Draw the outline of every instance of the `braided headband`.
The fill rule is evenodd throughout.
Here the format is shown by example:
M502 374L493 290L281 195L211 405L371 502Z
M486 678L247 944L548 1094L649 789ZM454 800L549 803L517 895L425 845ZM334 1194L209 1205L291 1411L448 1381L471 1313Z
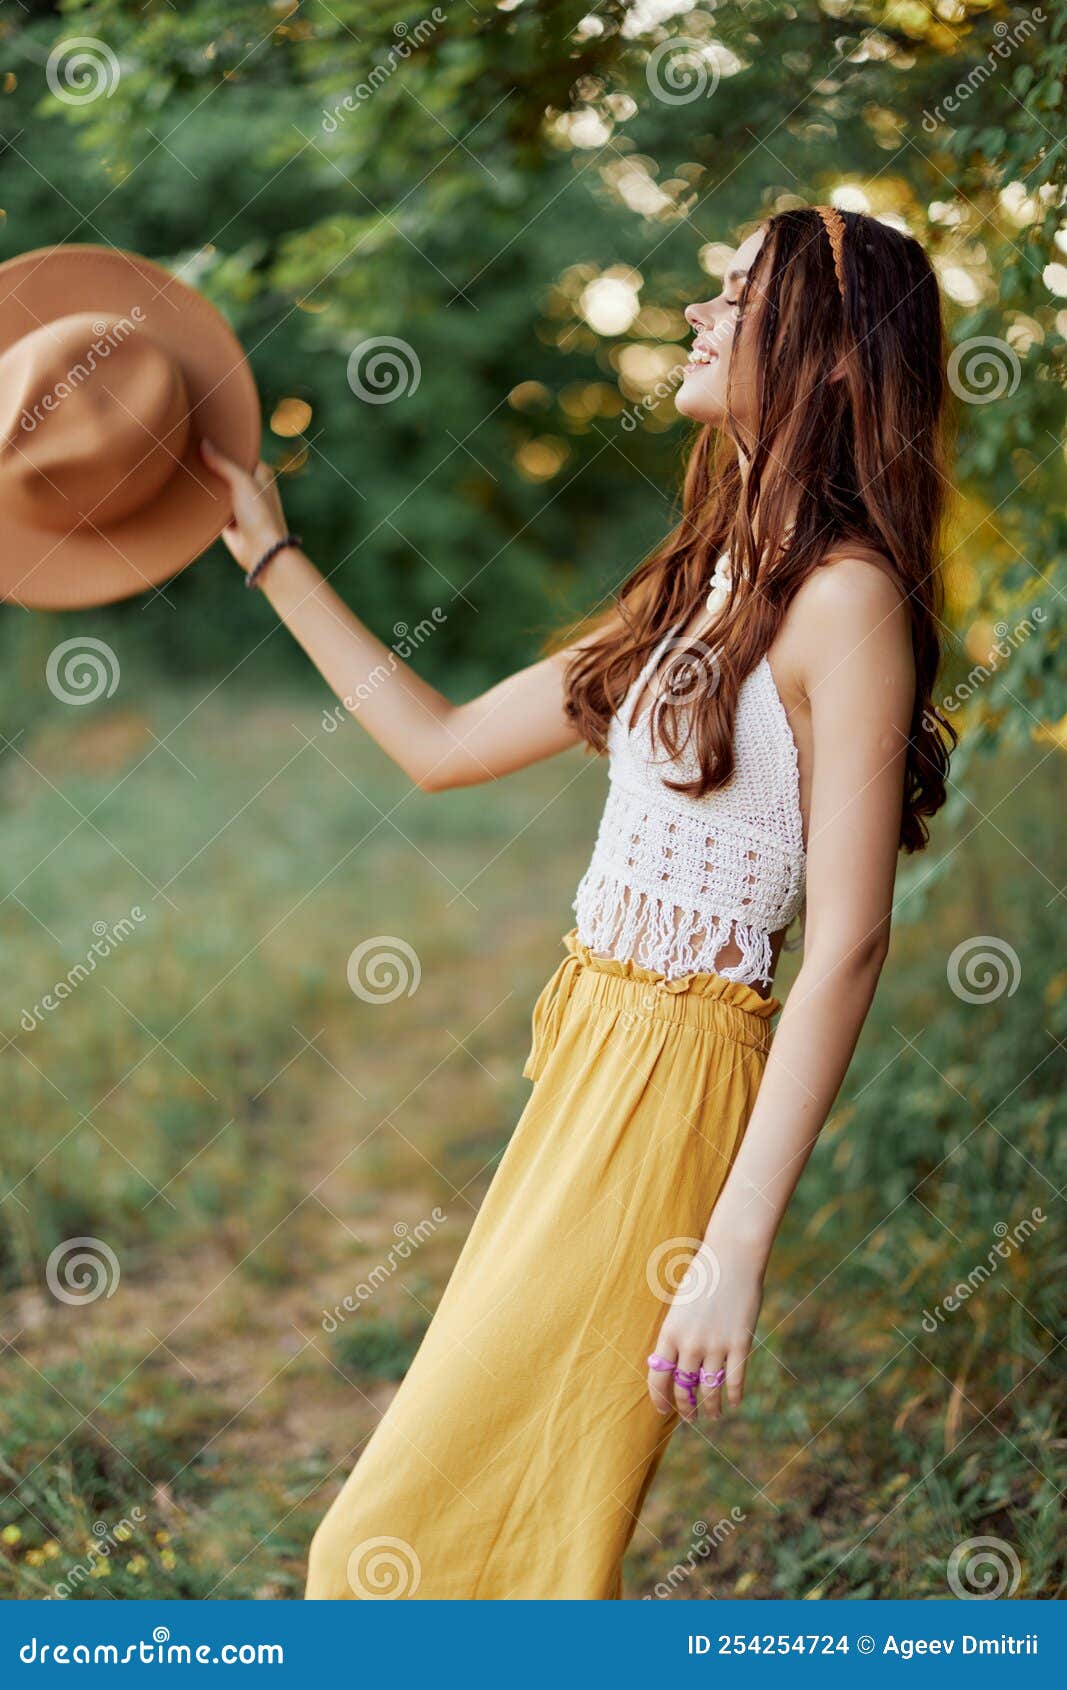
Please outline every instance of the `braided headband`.
M836 279L842 300L845 296L845 283L843 250L846 228L843 217L838 209L832 206L814 206L823 223L830 243L832 252Z

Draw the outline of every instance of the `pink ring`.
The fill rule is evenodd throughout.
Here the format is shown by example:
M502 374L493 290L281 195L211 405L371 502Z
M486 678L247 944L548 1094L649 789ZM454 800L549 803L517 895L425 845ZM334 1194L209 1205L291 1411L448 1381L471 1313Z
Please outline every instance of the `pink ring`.
M699 1374L699 1382L713 1388L719 1388L725 1380L726 1372L725 1368L721 1367L714 1373L701 1366Z
M676 1367L674 1371L677 1382L684 1388L690 1390L701 1381L701 1371L688 1371Z
M647 1365L651 1370L659 1372L669 1372L673 1373L675 1370L675 1362L662 1357L657 1354L651 1354L647 1360Z

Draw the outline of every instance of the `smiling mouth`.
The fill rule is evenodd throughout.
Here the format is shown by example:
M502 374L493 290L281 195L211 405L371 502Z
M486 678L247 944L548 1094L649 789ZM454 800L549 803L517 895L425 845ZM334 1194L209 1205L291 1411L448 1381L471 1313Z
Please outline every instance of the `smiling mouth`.
M693 343L685 368L686 372L708 367L718 359L718 353L716 349L698 339Z

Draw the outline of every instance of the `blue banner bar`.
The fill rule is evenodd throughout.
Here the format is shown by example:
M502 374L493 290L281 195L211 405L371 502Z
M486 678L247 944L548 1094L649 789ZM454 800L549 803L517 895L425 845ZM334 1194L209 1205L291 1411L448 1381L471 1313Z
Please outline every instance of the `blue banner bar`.
M334 1603L178 1602L8 1603L0 1612L0 1683L117 1682L151 1673L157 1683L194 1674L246 1682L251 1675L273 1684L307 1684L325 1669L336 1668L341 1685L410 1683L513 1686L666 1683L802 1684L907 1683L921 1680L997 1686L1048 1681L1062 1665L1067 1624L1061 1605L1034 1601L935 1601L540 1603Z

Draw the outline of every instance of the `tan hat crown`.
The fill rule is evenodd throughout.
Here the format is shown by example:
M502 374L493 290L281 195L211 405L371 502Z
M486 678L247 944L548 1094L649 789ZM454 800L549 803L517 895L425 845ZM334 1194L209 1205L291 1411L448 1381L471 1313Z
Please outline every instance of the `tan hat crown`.
M0 357L0 503L15 516L56 532L113 526L153 501L179 465L188 443L191 405L180 367L143 327L145 316L136 306L127 317L88 312L67 315L24 336Z
M30 251L0 263L0 598L31 608L74 609L115 602L166 582L211 546L233 514L226 482L208 471L199 448L205 438L249 471L258 456L261 422L255 383L242 347L216 306L172 272L142 257L110 247L74 244Z

